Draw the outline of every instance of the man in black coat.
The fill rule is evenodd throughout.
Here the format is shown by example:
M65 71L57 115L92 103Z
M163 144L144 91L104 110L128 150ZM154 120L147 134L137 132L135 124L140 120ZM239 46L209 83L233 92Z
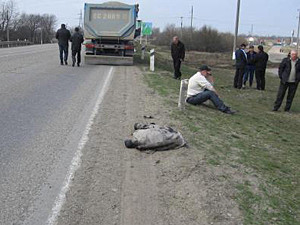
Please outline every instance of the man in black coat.
M67 66L68 54L69 40L71 36L71 34L69 30L67 29L66 28L65 24L61 24L61 28L56 32L56 39L58 39L59 50L60 52L60 57L61 65L65 65L63 63L64 61Z
M174 71L174 79L181 79L181 73L180 69L181 65L181 62L184 61L185 55L185 47L183 43L181 42L177 36L176 35L173 39L173 41L171 47L171 54L173 59Z
M72 43L71 50L72 48L72 65L74 68L76 61L76 54L77 56L77 65L79 68L81 61L81 46L84 40L82 34L80 34L79 29L78 27L75 28L75 32L72 36L70 40Z
M241 44L240 48L235 52L236 64L236 71L234 79L234 88L236 88L241 89L243 84L243 78L245 71L247 63L247 55L245 51L246 46L245 44Z
M280 84L277 96L273 110L274 111L278 111L281 105L285 95L286 91L288 90L287 100L286 102L285 111L289 113L292 103L293 99L295 95L300 79L300 60L298 57L297 51L292 50L294 51L291 51L291 56L283 59L279 67L278 73L279 75L280 80Z
M258 48L258 52L255 57L254 59L255 69L255 74L257 86L258 91L259 90L265 90L265 73L269 57L267 53L263 51L265 50L264 49L262 45L259 45Z

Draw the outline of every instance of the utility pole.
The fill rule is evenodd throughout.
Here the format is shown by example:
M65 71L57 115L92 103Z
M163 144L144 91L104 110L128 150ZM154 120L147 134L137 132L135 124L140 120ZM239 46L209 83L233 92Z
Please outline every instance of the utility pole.
M82 16L83 18L82 10L80 10L79 17L79 27L83 26L82 25Z
M255 25L251 24L251 37L253 37L253 32L254 26Z
M41 27L41 45L43 45L43 29Z
M193 5L191 8L191 30L193 27Z
M233 54L232 59L235 60L235 53L237 45L238 32L239 24L240 8L240 0L237 0L237 7L236 20L235 33L233 47Z
M300 26L300 9L298 9L299 15L298 19L299 17L298 24L297 38L297 54L299 50L299 40Z
M7 26L7 42L11 41L10 40L9 33L9 26ZM9 42L7 46L10 47Z
M193 10L193 6L192 5L191 12L191 46L193 42L193 14L194 14Z
M183 17L181 15L180 19L181 17L181 40L183 36Z
M7 41L10 41L10 37L9 28L7 25Z

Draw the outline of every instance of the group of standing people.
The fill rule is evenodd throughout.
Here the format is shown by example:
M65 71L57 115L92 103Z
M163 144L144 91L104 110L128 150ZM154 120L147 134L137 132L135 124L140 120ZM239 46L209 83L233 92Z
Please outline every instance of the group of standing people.
M258 45L258 52L254 52L254 46L250 46L248 52L245 51L246 45L242 44L239 49L235 52L236 62L236 72L234 78L234 88L240 89L245 88L248 80L251 88L253 84L254 74L255 74L257 91L258 90L264 91L266 83L265 80L265 74L269 57L269 56L264 50L262 45ZM193 105L200 105L208 100L212 101L216 108L222 112L228 114L235 114L234 110L224 104L214 86L214 78L212 77L211 70L207 65L202 65L196 74L195 74L189 79L186 102ZM280 79L280 83L273 111L278 111L282 103L286 93L288 91L286 105L284 110L289 113L300 79L300 60L297 51L292 50L288 56L283 59L279 67L278 74ZM180 70L181 64L184 60L185 56L185 48L183 44L176 35L173 39L171 46L171 55L173 60L174 72L174 79L181 79L181 72Z
M265 90L265 73L269 56L264 50L263 46L261 45L258 46L258 52L254 52L254 46L250 46L248 52L245 51L246 45L242 44L239 49L235 51L236 65L236 71L234 79L234 88L240 89L245 88L249 78L249 86L252 87L254 76L255 73L256 82L257 86L256 85L257 90Z
M81 61L81 46L84 41L83 35L80 32L80 30L77 26L75 29L75 33L71 36L71 32L67 29L65 24L61 24L61 28L56 32L56 38L58 41L60 57L60 61L61 65L68 65L68 57L69 45L69 41L73 44L71 45L72 55L72 66L74 67L77 60L77 65L79 68Z
M262 45L258 45L258 50L257 54L254 50L254 46L250 46L247 54L245 51L246 45L242 44L239 49L235 52L236 60L236 72L234 80L234 87L240 89L245 87L249 77L249 86L251 87L253 83L254 73L256 78L257 88L259 90L265 90L265 73L269 56L264 50ZM280 79L280 83L278 91L276 100L274 104L273 111L278 111L282 103L285 96L286 92L288 92L287 96L286 105L284 111L289 112L300 80L300 60L297 51L292 50L287 57L283 59L279 66L278 73Z

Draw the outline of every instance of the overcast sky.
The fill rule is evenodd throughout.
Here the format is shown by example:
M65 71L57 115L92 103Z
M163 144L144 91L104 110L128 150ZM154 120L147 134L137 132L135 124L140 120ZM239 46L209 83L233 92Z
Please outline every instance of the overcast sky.
M201 27L206 24L221 31L226 31L233 32L235 24L236 4L238 0L134 0L119 0L122 2L130 4L140 3L140 11L139 18L148 22L152 22L155 27L163 28L168 24L175 24L180 27L180 17L183 16L184 26L190 26L191 7L193 4L195 17L194 22L195 27ZM251 30L251 26L253 23L253 29L255 34L264 35L275 35L290 36L292 29L296 33L298 20L297 17L298 13L296 9L300 9L300 0L241 0L240 29L240 33L249 34ZM15 0L19 11L28 13L55 14L58 20L58 25L65 22L69 26L76 26L79 22L79 15L80 11L83 7L85 2L96 3L101 3L106 1L96 0Z

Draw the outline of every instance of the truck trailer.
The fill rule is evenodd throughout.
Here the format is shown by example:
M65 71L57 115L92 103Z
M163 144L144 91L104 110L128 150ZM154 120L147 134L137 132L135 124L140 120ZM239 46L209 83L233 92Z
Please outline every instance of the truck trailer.
M98 64L121 65L133 65L134 45L134 40L136 33L136 20L138 15L139 7L138 5L130 5L118 2L107 2L102 4L92 4L86 3L84 9L84 22L85 56L84 54L86 64Z

